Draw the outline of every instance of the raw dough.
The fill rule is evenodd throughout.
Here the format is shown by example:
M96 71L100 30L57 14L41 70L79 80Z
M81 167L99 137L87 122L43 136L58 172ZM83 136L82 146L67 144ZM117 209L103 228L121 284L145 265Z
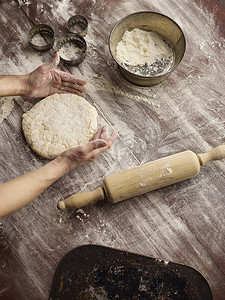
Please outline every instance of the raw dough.
M96 109L82 97L74 94L54 94L44 99L35 105L27 112L23 115L22 126L26 140L33 150L41 156L48 159L52 159L67 149L78 145L87 143L91 139L97 128L97 117L98 115Z

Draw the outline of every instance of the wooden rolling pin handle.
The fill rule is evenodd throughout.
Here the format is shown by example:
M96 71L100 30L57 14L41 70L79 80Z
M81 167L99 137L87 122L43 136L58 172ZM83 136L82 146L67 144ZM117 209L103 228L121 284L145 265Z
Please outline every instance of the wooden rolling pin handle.
M65 208L69 208L76 209L80 208L94 201L100 200L104 200L105 196L103 189L100 187L99 186L96 190L89 192L87 192L75 194L71 196L64 201L59 201L57 207L61 210L65 210Z
M213 149L207 153L199 154L197 154L201 167L210 161L216 160L220 160L225 158L225 145L221 145Z

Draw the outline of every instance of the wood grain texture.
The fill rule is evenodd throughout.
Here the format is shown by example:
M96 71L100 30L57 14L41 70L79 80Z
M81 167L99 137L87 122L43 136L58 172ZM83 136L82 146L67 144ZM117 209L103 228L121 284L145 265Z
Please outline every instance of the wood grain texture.
M100 125L106 123L119 131L119 137L112 148L93 163L80 167L61 178L42 194L28 205L13 214L2 219L4 232L0 240L0 299L37 300L47 299L57 264L66 253L75 247L86 244L98 244L188 265L198 270L207 280L212 290L214 300L223 300L225 292L225 206L224 202L225 188L225 161L211 162L202 168L200 174L195 178L116 204L112 204L104 201L91 204L81 211L69 210L62 213L56 208L57 203L74 193L91 191L101 185L105 177L146 162L189 149L196 153L206 152L217 146L225 143L224 73L225 65L225 10L221 1L213 0L176 1L172 0L135 0L131 1L93 0L48 0L1 0L0 5L1 47L1 56L0 65L2 74L20 74L29 72L52 57L54 49L40 54L27 45L27 37L29 30L34 24L45 23L53 27L57 38L66 32L66 21L73 15L82 13L89 21L88 33L85 38L88 45L87 57L79 67L67 67L60 63L60 69L88 79L88 94L84 97L98 109ZM185 56L178 68L163 83L150 88L136 87L122 78L109 52L108 45L109 32L117 21L131 12L149 10L163 13L175 20L184 32L187 44ZM15 97L13 111L0 125L0 177L2 182L13 178L43 165L47 162L31 151L25 141L21 128L21 115L38 100Z

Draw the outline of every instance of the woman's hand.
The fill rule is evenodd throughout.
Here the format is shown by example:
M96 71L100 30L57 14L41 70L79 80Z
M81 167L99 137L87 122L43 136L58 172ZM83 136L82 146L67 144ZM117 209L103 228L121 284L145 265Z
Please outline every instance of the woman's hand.
M53 183L67 172L78 166L94 160L103 152L110 148L117 136L117 132L115 130L108 138L108 131L107 126L99 128L91 141L85 145L72 148L65 151L60 155L49 163L42 167L31 172L4 183L0 184L0 217L2 217L17 210L31 201L39 195Z
M60 59L58 53L56 53L52 60L40 66L29 74L25 75L25 81L24 96L34 98L38 98L45 97L51 95L55 93L74 93L80 95L87 91L84 86L86 83L86 81L78 78L72 74L57 70L55 68L59 63Z
M56 160L60 161L60 163L64 164L65 168L65 172L67 172L78 166L92 161L96 159L100 154L109 149L110 149L113 143L116 138L118 133L117 131L113 131L111 135L108 138L108 126L106 125L107 126L100 127L90 142L84 145L78 146L67 150L57 157Z

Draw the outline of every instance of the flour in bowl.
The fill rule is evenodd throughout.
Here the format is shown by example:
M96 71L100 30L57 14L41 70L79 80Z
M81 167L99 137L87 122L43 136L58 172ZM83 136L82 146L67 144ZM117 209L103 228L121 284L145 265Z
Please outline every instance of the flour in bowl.
M118 44L116 48L116 58L119 63L126 69L131 72L138 75L147 76L152 76L163 75L172 68L173 62L173 51L169 45L164 40L161 36L156 33L152 31L147 31L136 28L130 31L126 30L123 35L121 40Z
M97 128L97 110L88 102L83 97L73 94L54 94L54 95L47 97L33 106L30 110L23 114L22 126L26 140L33 150L41 156L50 159L54 158L65 150L72 147L87 143L93 136Z
M66 60L74 60L78 59L84 54L85 50L84 48L80 47L74 43L72 42L68 42L61 46L60 50L59 48L59 53L60 57L61 57Z

